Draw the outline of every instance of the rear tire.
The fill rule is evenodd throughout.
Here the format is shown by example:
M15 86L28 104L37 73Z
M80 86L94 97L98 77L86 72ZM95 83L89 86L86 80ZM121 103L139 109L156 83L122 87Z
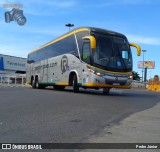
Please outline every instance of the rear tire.
M73 91L74 93L78 93L79 92L79 88L78 84L77 77L78 76L74 75L73 80Z
M37 88L36 87L35 82L33 79L31 84L33 89Z
M35 83L35 88L38 89L43 89L47 86L41 85L39 83L38 76L37 78L36 76Z
M108 95L110 91L110 88L103 88L103 94Z
M35 87L36 89L40 89L38 77L35 79Z

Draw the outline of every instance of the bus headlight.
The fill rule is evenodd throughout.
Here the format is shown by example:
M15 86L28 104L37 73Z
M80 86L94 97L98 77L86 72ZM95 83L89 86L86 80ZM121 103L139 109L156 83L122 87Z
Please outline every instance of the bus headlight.
M99 72L97 72L91 69L88 69L89 71L90 72L97 75L98 76L100 76L105 75Z
M90 71L88 72L95 73L95 71L91 69L87 69Z
M133 79L133 76L131 75L127 78L132 79Z
M101 76L101 73L97 72L96 73L97 76Z

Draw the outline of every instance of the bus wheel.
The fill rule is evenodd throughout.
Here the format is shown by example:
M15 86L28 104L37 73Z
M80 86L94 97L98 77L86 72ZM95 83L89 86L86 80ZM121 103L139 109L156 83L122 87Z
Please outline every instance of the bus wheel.
M33 89L35 89L36 88L35 83L35 81L33 79L31 84Z
M108 95L110 91L110 88L103 88L103 94Z
M35 88L38 89L40 88L38 81L39 83L38 78L39 77L36 77L35 82Z
M73 91L74 93L78 93L79 92L79 88L77 80L77 76L75 75L74 74L73 81Z

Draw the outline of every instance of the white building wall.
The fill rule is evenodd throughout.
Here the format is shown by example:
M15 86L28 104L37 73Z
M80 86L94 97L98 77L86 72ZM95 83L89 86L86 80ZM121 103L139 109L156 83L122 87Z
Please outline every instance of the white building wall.
M12 56L4 55L0 54L0 69L1 73L15 73L17 71L24 71L24 72L26 71L27 59L25 58L16 57Z

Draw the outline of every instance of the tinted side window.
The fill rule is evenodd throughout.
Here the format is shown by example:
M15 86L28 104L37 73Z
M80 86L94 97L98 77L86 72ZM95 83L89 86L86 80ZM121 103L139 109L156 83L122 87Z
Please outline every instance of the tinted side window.
M75 40L74 35L72 35L68 37L55 43L51 45L53 52L56 52L56 56L58 54L59 55L67 53L71 53L75 52L75 54L77 50ZM54 55L55 57L55 54Z
M29 55L28 59L30 60L28 61L35 61L35 62L49 58L53 57L67 53L77 54L77 49L75 41L74 35L72 35L68 37L57 42L45 47L45 48L40 49L39 51L33 52L33 53Z
M27 63L30 64L35 62L36 61L32 60L31 56L32 58L32 55L28 55Z

